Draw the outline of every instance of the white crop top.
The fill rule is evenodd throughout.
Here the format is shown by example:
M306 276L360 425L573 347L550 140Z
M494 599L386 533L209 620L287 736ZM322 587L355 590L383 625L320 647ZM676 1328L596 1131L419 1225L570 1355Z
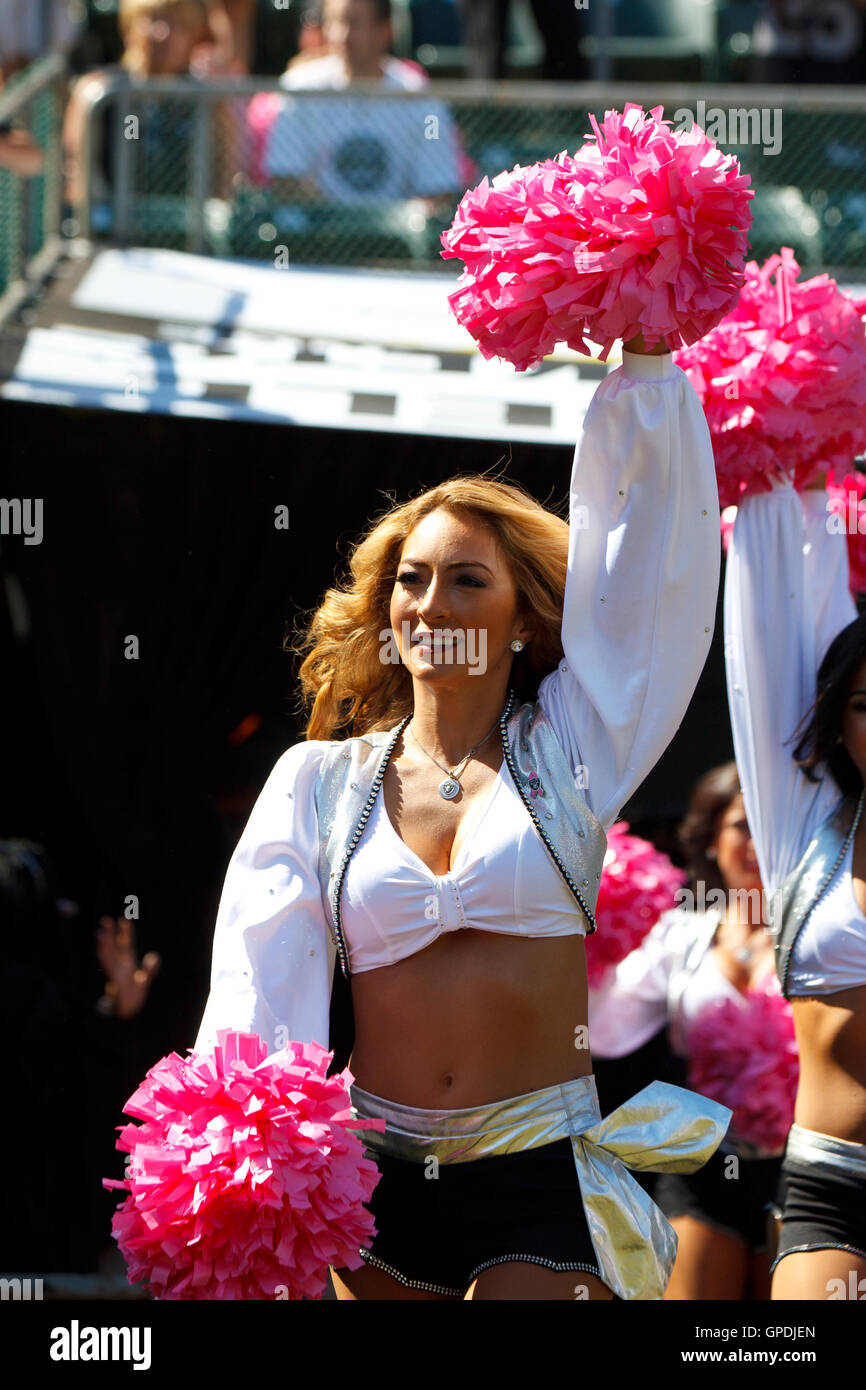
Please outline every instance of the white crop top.
M763 886L769 901L784 878L798 865L816 829L840 801L841 791L825 768L823 780L812 784L793 762L790 736L815 699L817 670L833 638L858 616L850 593L846 536L829 528L826 493L814 489L800 494L787 484L768 493L747 497L738 509L728 555L724 602L728 695L736 760ZM847 859L799 935L789 967L789 993L827 994L866 985L866 922L853 896L851 847Z
M834 878L805 923L796 940L789 967L787 986L790 995L829 994L866 984L866 920L854 896L852 874L853 842Z
M586 919L530 819L504 761L488 795L476 815L450 872L437 876L399 837L388 815L381 788L362 836L351 858L343 881L341 916L353 974L393 964L427 947L443 933L469 928L527 937L585 935Z
M722 917L716 908L705 914L674 908L664 913L640 945L619 963L600 987L590 990L589 1005L590 1046L594 1057L617 1058L631 1054L669 1023L673 1024L671 1039L685 1056L689 1053L689 1034L697 1018L709 1005L727 999L745 1008L749 999L720 970L715 953L715 930ZM698 960L687 948L690 938L695 944L702 933L706 944Z
M713 943L702 957L695 971L690 975L680 1001L681 1027L687 1047L692 1026L707 1007L722 1000L729 1000L744 1008L748 1005L748 995L739 989L724 975L719 966ZM770 977L775 973L773 963L769 961L766 974ZM763 984L766 977L762 975L759 983Z

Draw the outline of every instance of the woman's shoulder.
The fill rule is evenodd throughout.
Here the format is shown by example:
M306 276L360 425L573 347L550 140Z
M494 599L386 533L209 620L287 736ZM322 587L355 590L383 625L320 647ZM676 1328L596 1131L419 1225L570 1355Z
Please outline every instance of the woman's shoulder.
M316 768L343 753L347 760L365 746L379 747L385 744L395 732L396 725L386 729L365 731L361 734L331 739L302 739L288 747L280 756L274 766L272 775L279 770L285 774L298 773L307 768Z
M302 739L286 748L274 764L269 777L269 781L292 779L303 776L305 772L317 772L330 748L336 746L332 740L306 740Z

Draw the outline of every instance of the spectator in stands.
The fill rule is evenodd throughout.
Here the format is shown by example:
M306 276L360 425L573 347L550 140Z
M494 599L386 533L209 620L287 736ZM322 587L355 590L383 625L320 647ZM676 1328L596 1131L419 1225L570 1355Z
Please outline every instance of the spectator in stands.
M413 91L429 84L429 76L419 63L390 55L392 36L390 0L353 5L325 0L305 11L299 38L299 53L287 63L283 84L290 88L317 86L342 88L355 79L382 80L384 85ZM307 64L312 60L321 63L312 81L307 76Z
M11 121L0 121L0 168L6 169L21 177L32 177L40 174L44 166L44 155L40 146L35 143L28 132Z
M82 26L83 6L78 0L0 0L0 82L44 55L54 52L69 53L76 43Z
M220 0L227 20L232 51L230 70L235 73L244 74L251 72L255 43L256 12L257 0Z
M49 0L44 4L29 0L0 0L0 91L8 79L37 59L52 52L68 52L75 43L81 23L72 0ZM45 157L41 148L33 139L21 119L0 121L0 167L22 177L32 177L42 173Z
M121 64L128 72L141 77L166 76L189 72L196 56L196 49L216 43L211 24L226 16L201 0L120 0L119 23L124 46Z
M581 81L587 78L587 64L580 51L579 40L584 28L582 8L578 8L571 0L531 0L532 13L544 43L543 78L552 81ZM462 33L469 51L468 74L471 78L493 80L502 79L510 0L459 0Z
M753 35L753 80L761 82L845 84L861 84L866 78L866 0L765 0L762 12L756 22Z
M365 98L354 100L324 98L281 98L276 116L262 138L261 111L251 110L252 126L263 148L262 173L274 182L277 193L339 203L379 203L401 198L451 196L466 186L458 133L446 105L429 97L412 103ZM423 91L429 80L421 67L394 58L389 52L392 37L390 0L324 0L322 29L325 53L290 64L282 83L290 89L343 90L360 80L399 90Z
M125 73L132 83L142 83L153 77L192 75L202 77L227 73L232 63L228 19L220 0L120 0L119 22L124 48L119 66L108 67L84 75L73 86L64 121L63 142L66 158L67 200L75 208L84 202L86 173L82 161L85 125L89 106L105 88L107 80ZM151 158L152 164L172 165L176 175L185 180L184 162L190 136L189 122L164 105L156 104L140 128L137 152L139 159ZM101 147L95 170L94 202L105 202L112 183L112 142L106 138L105 121L99 121L97 134ZM176 191L153 182L157 192ZM165 156L170 149L176 157L169 161Z

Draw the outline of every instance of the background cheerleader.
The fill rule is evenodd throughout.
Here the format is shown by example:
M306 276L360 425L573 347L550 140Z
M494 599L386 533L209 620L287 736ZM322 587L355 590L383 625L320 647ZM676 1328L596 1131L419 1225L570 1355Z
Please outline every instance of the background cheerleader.
M660 1174L652 1193L678 1234L677 1258L665 1298L679 1300L768 1298L770 1290L766 1207L774 1195L784 1140L791 1118L796 1080L796 1055L788 1008L779 997L773 966L772 943L763 923L761 883L734 762L708 771L696 784L679 835L688 863L690 904L665 911L642 945L625 957L610 980L590 995L590 1034L593 1055L624 1057L649 1045L667 1025L673 1054L681 1070L671 1078L712 1096L734 1110L733 1121L717 1153L695 1174Z
M829 529L827 501L821 478L800 495L786 478L767 493L742 499L730 543L725 596L726 648L730 704L737 759L763 881L772 901L783 988L792 1001L801 1068L794 1119L783 1163L780 1196L782 1222L772 1287L773 1299L827 1299L837 1286L866 1275L866 884L866 829L859 817L866 766L866 618L858 617L849 589L845 538ZM796 870L811 867L808 881ZM798 882L801 890L798 902L791 893ZM795 729L802 737L792 750Z
M866 337L860 304L848 298L826 274L799 284L799 268L789 247L763 265L747 264L746 284L737 306L705 339L678 357L703 399L713 441L722 502L740 500L729 544L725 594L725 657L735 752L762 879L771 905L777 970L784 995L792 1000L801 1069L793 1124L786 1145L780 1192L782 1223L773 1282L773 1298L827 1298L834 1283L866 1272L866 972L866 841L858 831L866 758L866 622L858 620L849 582L863 571L858 542L862 479L850 478L851 459L866 447ZM854 482L852 512L858 536L848 535L857 562L849 573L844 525L839 526L838 485ZM831 497L824 490L828 473L834 482Z

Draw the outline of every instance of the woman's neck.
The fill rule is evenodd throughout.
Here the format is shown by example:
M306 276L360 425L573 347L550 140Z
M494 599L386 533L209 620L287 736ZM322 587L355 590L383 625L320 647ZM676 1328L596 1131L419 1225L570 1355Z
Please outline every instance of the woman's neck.
M495 689L476 693L474 689L435 692L426 686L416 687L414 710L409 727L416 740L427 752L448 765L454 766L483 739L484 750L491 744L506 703L507 693Z

